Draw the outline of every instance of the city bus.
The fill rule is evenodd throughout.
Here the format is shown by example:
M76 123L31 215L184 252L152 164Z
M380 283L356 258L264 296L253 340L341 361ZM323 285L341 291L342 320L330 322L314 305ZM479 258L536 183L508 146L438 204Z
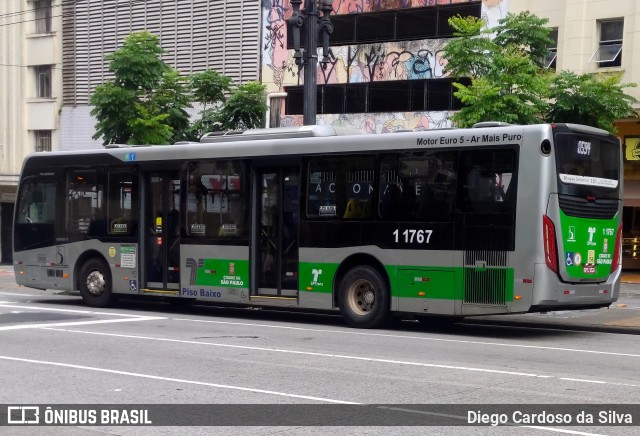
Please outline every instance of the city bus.
M609 307L619 296L621 267L622 157L620 139L603 130L575 124L515 125L482 123L471 128L399 132L369 135L353 129L319 125L205 134L200 142L160 146L110 146L97 150L34 153L25 159L20 177L14 221L14 266L18 284L39 289L78 291L88 306L105 307L121 296L159 297L169 301L338 311L351 327L378 328L391 319L409 317L430 322L471 316Z

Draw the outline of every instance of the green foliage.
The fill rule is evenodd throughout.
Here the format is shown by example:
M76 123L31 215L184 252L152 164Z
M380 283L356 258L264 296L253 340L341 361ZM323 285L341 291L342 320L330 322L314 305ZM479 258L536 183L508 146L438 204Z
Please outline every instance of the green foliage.
M231 79L228 77L220 74L214 70L208 70L198 73L194 73L191 77L191 88L192 86L194 100L201 103L205 106L217 104L225 101L225 95L231 90Z
M231 79L213 70L196 73L189 77L181 77L179 72L162 61L161 56L165 51L159 46L159 38L148 31L131 33L125 40L121 48L105 57L110 63L109 68L116 77L98 86L89 100L94 107L90 113L97 119L95 139L102 138L104 146L111 143L166 144L182 140L198 140L204 133L212 131L246 129L262 126L267 108L265 102L265 87L255 81L240 86L235 91L231 91ZM203 108L198 119L192 125L187 110L192 100L202 104Z
M189 78L180 76L177 70L169 69L163 75L162 82L156 92L153 99L153 103L156 107L156 113L169 115L165 119L165 123L172 128L173 134L169 141L174 142L187 139L190 126L190 118L185 108L191 107L189 87Z
M165 121L169 116L168 114L152 115L148 111L143 105L138 105L137 109L139 116L130 120L128 124L131 131L131 135L128 144L167 144L171 141L173 130Z
M536 16L527 11L516 15L508 14L507 18L500 20L500 24L493 29L495 33L495 37L493 41L498 47L504 47L510 50L518 50L522 56L529 58L537 66L542 67L541 60L549 53L548 46L554 42L549 36L550 30L547 26L548 20Z
M444 57L447 61L445 68L447 73L453 77L470 77L472 78L487 75L491 68L491 56L486 55L496 50L495 44L488 38L481 37L483 24L483 21L475 17L462 17L458 15L449 19L449 23L452 27L454 31L454 37L445 48Z
M481 121L498 121L527 124L537 122L546 105L545 100L548 94L548 76L539 68L537 57L546 52L549 30L542 27L547 21L531 16L528 12L517 15L510 14L495 28L482 32L483 21L475 17L454 17L449 20L458 38L453 40L445 50L444 56L448 61L446 71L454 77L471 77L473 82L469 86L459 83L454 84L458 90L455 94L465 106L451 118L459 127L467 127ZM490 39L487 34L496 35Z
M160 47L158 37L147 31L130 33L125 40L122 47L115 52L104 57L110 62L109 69L116 77L114 81L116 85L126 89L141 89L149 93L159 86L164 72L171 68L159 58L165 51Z
M145 31L130 34L125 40L121 48L105 57L110 62L109 69L114 73L115 78L97 87L90 99L93 108L91 114L97 119L95 139L102 138L103 144L140 142L145 143L168 143L184 138L189 126L189 118L186 110L190 105L185 79L181 78L178 72L162 61L160 57L163 52L157 36Z
M206 71L195 73L191 77L191 87L193 95L195 101L203 104L203 109L200 113L200 118L193 122L190 128L187 136L189 140L198 141L201 136L207 132L218 131L222 128L218 119L219 115L217 110L226 102L226 95L231 91L231 78L220 74L214 70L206 70Z
M448 19L457 38L452 40L444 51L444 56L448 62L444 69L452 78L471 78L471 84L453 83L457 90L454 95L462 101L464 107L451 118L459 127L467 127L482 121L499 121L522 124L553 121L586 124L614 132L614 120L635 115L632 106L636 99L624 93L624 89L636 84L620 84L620 75L595 76L587 74L580 76L567 72L554 73L542 67L541 62L548 51L550 29L546 27L548 20L539 18L526 11L516 15L510 14L492 29L482 30L482 21L474 17L455 17Z
M555 102L545 116L545 122L568 122L584 124L615 132L614 120L635 116L632 106L636 101L632 96L624 93L625 88L637 86L633 83L627 84L620 84L621 74L592 75L588 74L579 75L567 71L563 71L556 75L551 82L550 93Z
M136 93L132 90L127 89L117 86L111 81L97 86L91 98L91 103L94 107L90 114L97 119L96 128L94 139L102 138L104 145L114 143L118 143L122 144L127 143L131 135L128 125L128 121L136 116L137 113L132 102L136 101Z
M209 108L200 112L200 118L193 122L189 130L188 139L192 141L198 141L202 135L208 132L214 132L223 130L218 118L218 113L216 109Z
M259 127L263 125L267 107L265 101L265 86L258 82L249 82L242 85L234 92L231 95L224 105L217 118L220 124L221 130L230 130L247 129Z

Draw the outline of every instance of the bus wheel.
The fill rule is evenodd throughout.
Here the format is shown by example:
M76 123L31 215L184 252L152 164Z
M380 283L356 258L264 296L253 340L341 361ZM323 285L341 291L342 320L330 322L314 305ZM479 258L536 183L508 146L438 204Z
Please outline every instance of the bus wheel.
M374 328L382 326L388 319L390 302L389 292L383 278L377 270L369 266L358 266L348 271L340 283L339 294L340 311L347 322L352 326L362 328Z
M113 303L114 297L111 291L111 278L109 268L105 262L96 258L91 258L82 267L80 271L80 292L84 302L89 306L94 307L108 307Z

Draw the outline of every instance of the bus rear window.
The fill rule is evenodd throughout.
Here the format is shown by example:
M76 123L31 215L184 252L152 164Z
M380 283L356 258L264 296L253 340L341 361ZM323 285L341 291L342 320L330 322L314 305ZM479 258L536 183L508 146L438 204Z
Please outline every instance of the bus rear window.
M558 176L560 183L559 190L564 193L580 195L585 192L572 192L577 190L598 193L616 191L619 185L620 171L620 145L616 142L586 135L572 134L557 134L555 138L556 142L555 150Z

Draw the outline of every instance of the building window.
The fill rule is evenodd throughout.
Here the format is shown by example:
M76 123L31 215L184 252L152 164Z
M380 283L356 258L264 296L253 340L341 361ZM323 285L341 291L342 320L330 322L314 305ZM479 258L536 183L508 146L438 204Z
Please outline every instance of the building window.
M318 85L317 108L317 114L375 113L386 112L429 111L440 111L457 110L461 108L463 104L453 95L455 91L452 78L438 79L409 80L401 81L380 81L360 83L334 84ZM298 115L303 113L304 105L303 86L298 86L284 87L287 93L285 109L285 115ZM469 87L470 80L462 78L457 81Z
M45 66L40 66L36 67L36 74L37 98L51 98L51 68L50 64Z
M403 41L436 38L447 38L453 36L453 30L447 20L455 15L480 17L481 1L470 4L439 5L405 10L351 13L331 15L331 21L334 29L330 37L330 43L332 47L379 42ZM289 28L287 34L287 49L293 49L293 31Z
M557 47L558 35L558 28L552 28L550 33L548 37L554 41L548 46L549 54L544 57L542 61L543 67L549 69L556 70Z
M36 33L51 33L52 15L52 0L38 0L34 2L35 13L36 21L35 19L36 27Z
M35 132L36 141L35 150L36 152L51 151L51 130L39 130Z
M607 67L617 67L621 66L621 57L623 33L623 19L617 19L613 20L599 21L600 35L599 47L591 57L590 62L597 63L600 68Z

